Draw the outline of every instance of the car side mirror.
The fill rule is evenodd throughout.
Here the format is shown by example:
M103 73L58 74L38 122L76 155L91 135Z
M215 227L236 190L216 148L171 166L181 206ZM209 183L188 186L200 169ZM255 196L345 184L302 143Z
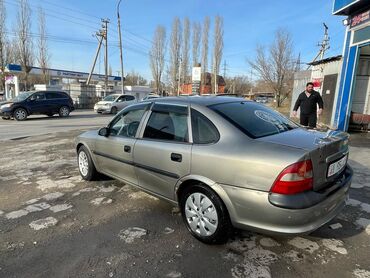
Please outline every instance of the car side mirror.
M108 137L109 135L109 129L106 127L104 127L102 128L98 131L99 136L100 135L101 136Z

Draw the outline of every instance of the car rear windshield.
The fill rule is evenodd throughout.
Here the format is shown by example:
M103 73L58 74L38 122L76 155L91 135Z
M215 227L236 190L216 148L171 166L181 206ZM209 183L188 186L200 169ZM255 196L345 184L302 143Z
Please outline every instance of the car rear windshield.
M253 102L231 102L229 103L223 103L209 106L209 108L215 111L251 138L258 138L272 135L291 130L298 127L298 125L279 113L263 105L257 104Z

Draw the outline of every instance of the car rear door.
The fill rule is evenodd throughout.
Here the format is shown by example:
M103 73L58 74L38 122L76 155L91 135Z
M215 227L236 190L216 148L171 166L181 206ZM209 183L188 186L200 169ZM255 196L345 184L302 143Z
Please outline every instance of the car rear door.
M135 145L134 156L135 169L137 174L140 186L147 190L155 193L169 199L174 199L174 189L177 182L180 178L189 174L190 172L192 144L189 143L189 134L188 130L190 125L188 108L187 106L164 104L157 103L153 105L151 112L147 116L145 126L142 130L138 140Z
M32 114L46 114L49 108L49 104L47 99L46 101L45 92L36 92L38 93L34 93L30 98L30 101L29 106Z
M146 103L147 104L138 105L122 112L117 115L108 126L110 132L109 137L99 136L95 144L95 148L93 152L96 158L99 169L106 174L123 180L136 186L138 183L137 177L134 169L133 156L136 140L136 134L142 118L146 112L150 104Z

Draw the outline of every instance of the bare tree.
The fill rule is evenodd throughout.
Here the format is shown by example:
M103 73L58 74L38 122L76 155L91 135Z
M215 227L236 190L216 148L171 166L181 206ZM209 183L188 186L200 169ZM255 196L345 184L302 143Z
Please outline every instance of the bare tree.
M125 83L128 86L143 86L148 84L148 81L142 76L138 73L134 71L132 71L126 76Z
M162 90L162 79L164 67L164 62L166 43L166 31L165 27L161 26L157 26L154 36L151 50L149 54L151 71L154 82L154 86L157 93L160 94Z
M4 90L5 86L5 74L4 70L7 63L7 56L6 49L7 49L6 30L5 24L6 18L6 13L5 6L3 0L0 0L0 90Z
M180 20L176 17L173 22L170 43L170 58L169 73L170 85L172 93L173 94L178 94L179 90L178 85L178 78L180 78L179 73L180 64L181 56L180 58L181 49L181 37L182 39L181 33L182 33Z
M208 45L208 36L210 25L210 21L209 17L206 17L204 21L203 27L202 38L202 60L201 64L202 68L202 85L206 85L204 84L205 78L205 76L208 69Z
M226 83L225 92L230 93L237 94L241 96L248 94L253 86L248 77L244 75L239 75L241 76L235 76L231 78L226 78L225 81Z
M214 87L214 93L217 94L218 92L218 76L220 69L223 51L224 42L223 41L223 36L224 32L223 27L223 18L219 16L216 16L215 22L214 37L214 44L212 65L213 73L214 81L213 79Z
M280 107L282 103L289 95L291 93L292 87L293 74L295 66L293 54L293 49L291 36L289 32L283 29L277 29L273 43L269 46L268 53L264 46L257 46L256 51L256 57L254 61L248 61L249 64L269 86L274 93L277 107Z
M189 66L190 62L189 61L190 41L190 22L188 18L185 18L184 21L183 25L184 25L183 29L182 50L182 54L181 73L181 77L180 77L183 83L187 83L187 79L189 75Z
M31 25L31 11L27 0L20 0L20 4L17 16L16 32L17 34L17 43L19 55L19 61L21 65L24 72L24 78L25 90L29 89L28 88L28 76L33 64L34 60L34 55L32 45L32 39L30 35Z
M193 22L192 33L192 64L193 66L197 66L200 61L199 58L200 47L201 33L201 27L200 23L196 22L194 24Z
M37 42L38 44L38 53L37 60L40 68L41 68L43 75L43 81L45 84L48 83L49 78L48 74L47 69L49 65L50 55L48 49L46 34L45 18L45 14L42 8L40 7L39 6L38 15L38 21L39 37Z

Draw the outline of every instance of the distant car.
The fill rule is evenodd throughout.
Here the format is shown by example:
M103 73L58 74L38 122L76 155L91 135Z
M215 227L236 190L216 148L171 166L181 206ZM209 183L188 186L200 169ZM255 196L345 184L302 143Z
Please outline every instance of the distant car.
M32 92L24 92L18 95L18 96L11 100L0 103L0 116L4 119L8 119L13 118L18 121L22 121L26 119L29 115L38 114L44 114L50 117L57 113L61 117L65 117L69 116L70 112L74 110L73 101L67 93L60 91L34 91Z
M267 103L268 101L269 100L265 97L258 97L254 100L258 103Z
M150 94L146 96L141 100L145 101L144 100L154 99L162 97L156 94Z
M207 243L215 243L227 239L231 226L268 233L286 234L290 235L308 233L327 223L341 212L348 197L353 172L347 164L348 154L348 134L340 131L326 133L308 130L297 125L282 115L263 105L240 98L220 97L170 97L147 101L132 105L122 111L104 128L83 133L77 138L76 147L79 171L83 179L91 180L101 173L135 186L149 193L179 205L187 228L198 239Z
M119 111L128 106L136 102L136 98L134 96L130 95L114 94L110 94L112 95L107 96L101 101L95 104L94 109L95 112L100 113L108 113L115 114Z

